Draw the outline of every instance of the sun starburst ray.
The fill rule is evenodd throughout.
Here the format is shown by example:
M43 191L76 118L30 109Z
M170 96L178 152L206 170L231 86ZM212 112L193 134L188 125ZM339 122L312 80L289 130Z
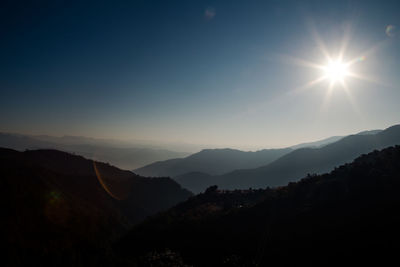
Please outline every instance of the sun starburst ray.
M310 61L308 61L304 59L299 58L290 56L288 55L281 55L279 56L282 62L287 63L293 65L297 65L299 66L312 68L317 69L323 69L324 67L323 65Z
M320 108L320 111L324 111L327 107L332 93L333 91L333 85L335 85L331 82L330 81L328 88L326 92Z
M292 90L292 93L297 93L302 92L308 89L310 89L316 85L326 80L326 77L324 76L320 76L322 77L316 78L316 79L309 82L303 85Z
M362 117L362 113L356 101L355 101L350 89L345 81L341 81L342 88L343 88L345 93L346 93L348 101L349 101L354 111L361 117Z
M350 41L351 31L350 26L346 27L345 32L343 36L343 37L340 49L339 51L338 60L342 61L344 59L344 55Z
M375 84L387 87L392 87L392 85L379 80L371 76L366 76L358 73L350 72L349 71L348 76L359 80L360 80L369 82Z
M313 38L316 43L318 48L322 54L323 54L326 59L331 59L331 57L326 46L324 42L320 37L313 23L309 23L311 34Z
M297 94L315 87L321 88L323 83L326 82L327 86L326 91L321 104L321 111L325 110L328 106L333 92L340 89L344 92L348 100L356 113L362 117L362 113L352 93L353 88L350 88L347 82L350 79L362 80L368 82L377 84L388 87L392 87L392 85L383 82L369 75L366 76L357 72L354 65L363 63L368 58L379 49L381 49L388 41L382 41L359 54L359 56L350 59L346 56L352 35L351 27L347 26L340 43L338 49L335 53L331 53L327 48L326 44L318 33L313 23L310 23L310 32L318 50L320 51L326 63L320 63L300 58L284 55L281 56L282 61L290 64L313 69L319 71L320 75L304 84L289 91L287 94Z

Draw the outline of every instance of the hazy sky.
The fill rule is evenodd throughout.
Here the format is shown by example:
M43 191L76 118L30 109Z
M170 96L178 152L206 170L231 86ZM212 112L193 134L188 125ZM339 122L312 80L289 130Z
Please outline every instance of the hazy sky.
M400 122L400 1L147 1L2 1L0 7L0 131L36 134L67 135L81 135L106 138L145 139L169 142L181 142L238 148L261 148L282 146L370 129L383 128ZM351 71L368 79L362 80L345 76L348 91L336 84L328 97L329 80L325 80L312 87L304 88L305 84L321 76L322 71L304 66L305 61L325 65L326 60L321 50L321 42L333 57L337 55L344 38L349 41L343 60L361 59L351 66Z

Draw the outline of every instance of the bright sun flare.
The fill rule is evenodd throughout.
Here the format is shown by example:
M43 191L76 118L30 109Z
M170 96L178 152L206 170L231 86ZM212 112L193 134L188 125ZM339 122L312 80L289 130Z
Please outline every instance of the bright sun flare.
M323 67L324 75L324 77L330 81L332 83L339 82L337 81L343 82L345 77L349 75L349 68L348 64L345 63L340 60L336 60L334 61L330 61L327 65Z
M337 47L335 52L329 51L317 32L312 28L312 32L314 40L323 57L319 59L325 59L325 63L315 62L304 59L284 55L283 59L287 62L309 68L317 70L320 75L293 90L293 92L301 92L316 87L326 89L325 97L322 102L321 108L325 108L327 105L333 92L341 88L354 108L354 110L361 114L356 102L352 95L352 87L356 84L350 81L355 79L375 83L386 86L388 84L383 83L370 75L366 76L360 73L356 73L358 68L354 66L364 62L367 58L368 55L373 53L380 47L377 45L367 50L362 52L357 56L349 59L346 52L351 35L351 29L346 27L340 47Z

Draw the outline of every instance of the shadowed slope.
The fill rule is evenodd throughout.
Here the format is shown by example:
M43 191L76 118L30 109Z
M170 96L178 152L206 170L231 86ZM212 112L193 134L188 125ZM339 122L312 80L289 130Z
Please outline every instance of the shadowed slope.
M7 248L9 265L35 265L70 266L81 265L85 266L112 265L113 258L109 249L109 244L134 224L142 220L147 216L168 208L190 197L191 193L183 189L175 182L168 178L151 179L138 176L128 171L123 171L104 163L96 162L63 152L52 150L43 150L22 152L6 149L0 149L0 166L2 195L6 213L2 245ZM94 168L94 163L102 178L97 177Z
M197 194L204 191L207 187L215 183L215 176L209 175L205 173L197 172L191 172L178 176L174 177L174 180L179 183L179 184L185 188L190 188L193 193Z
M210 187L206 193L194 197L163 214L154 217L139 225L119 242L115 249L124 257L143 265L156 262L167 255L173 255L185 263L197 266L295 266L304 264L310 266L337 266L344 263L356 266L368 264L385 265L397 262L398 241L400 237L400 217L398 211L400 207L400 146L377 151L359 157L352 163L337 168L329 174L311 176L295 183L275 189L236 191L220 191Z

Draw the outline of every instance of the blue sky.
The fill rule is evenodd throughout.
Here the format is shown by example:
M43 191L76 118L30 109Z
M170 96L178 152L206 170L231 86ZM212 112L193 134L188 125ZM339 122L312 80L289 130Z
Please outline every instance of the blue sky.
M162 142L184 142L210 146L252 149L285 146L335 135L348 134L367 129L383 128L400 122L400 79L398 73L400 61L400 3L396 1L26 1L5 1L0 8L0 63L0 131L35 134L76 135L122 139L144 139ZM337 85L327 98L328 80L305 90L297 90L303 85L321 75L320 71L297 64L293 57L324 65L326 61L316 41L316 36L323 40L328 51L335 57L346 33L349 41L344 57L347 61L363 55L365 59L354 65L352 71L362 74L368 81L346 77L350 95ZM385 31L388 25L396 26L388 35Z

